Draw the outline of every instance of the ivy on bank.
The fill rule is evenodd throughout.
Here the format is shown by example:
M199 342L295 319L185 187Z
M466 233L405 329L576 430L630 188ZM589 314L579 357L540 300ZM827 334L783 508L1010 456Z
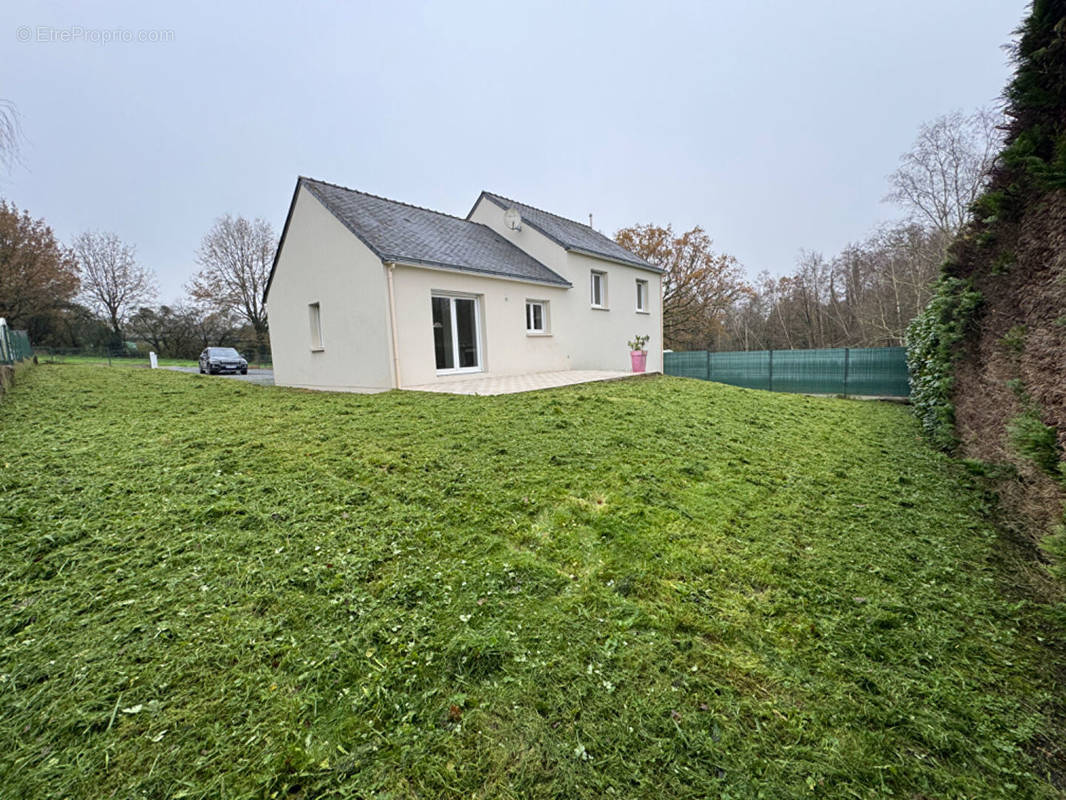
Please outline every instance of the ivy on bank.
M907 358L911 384L911 398L913 406L927 436L939 448L950 451L958 444L955 429L955 409L952 396L955 382L954 369L957 345L964 337L982 298L970 281L944 275L938 281L932 298L925 308L909 325L907 333Z

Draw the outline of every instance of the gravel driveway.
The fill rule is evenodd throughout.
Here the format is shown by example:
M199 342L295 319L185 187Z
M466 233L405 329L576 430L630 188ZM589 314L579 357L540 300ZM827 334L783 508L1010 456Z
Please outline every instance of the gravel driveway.
M230 378L265 386L274 386L273 369L263 369L249 368L247 375L235 374L225 374L210 377ZM195 367L185 367L171 366L160 368L169 370L196 374L200 371Z

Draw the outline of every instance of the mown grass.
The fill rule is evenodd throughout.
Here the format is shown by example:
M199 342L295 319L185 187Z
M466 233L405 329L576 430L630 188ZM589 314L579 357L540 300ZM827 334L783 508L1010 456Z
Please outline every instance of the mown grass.
M888 405L776 395L680 379L654 378L492 398L391 393L372 397L305 393L174 373L43 365L27 372L0 407L0 794L21 798L180 797L568 797L1055 797L1041 754L1052 748L1058 687L1049 666L1066 630L1062 609L1004 593L1015 568L983 513L985 500L949 460L926 447L908 410Z
M61 352L52 353L47 351L38 353L38 360L51 364L76 365L103 365L121 367L130 367L145 368L151 366L148 355L117 356L109 358L106 354L101 355L87 354L65 354ZM158 358L157 363L162 366L198 367L198 361L194 359Z

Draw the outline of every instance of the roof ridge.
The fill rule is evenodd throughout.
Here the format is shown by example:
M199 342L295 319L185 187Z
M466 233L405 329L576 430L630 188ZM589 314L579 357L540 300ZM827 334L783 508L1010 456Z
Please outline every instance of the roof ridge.
M582 226L590 230L603 236L606 236L591 226L585 223L565 217L556 213L507 197L495 192L483 190L485 194L487 194L508 202L524 206L543 214L574 224Z
M301 175L298 180L304 181L308 181L339 189L383 201L410 208L465 222L471 221L448 213L390 198L323 180Z

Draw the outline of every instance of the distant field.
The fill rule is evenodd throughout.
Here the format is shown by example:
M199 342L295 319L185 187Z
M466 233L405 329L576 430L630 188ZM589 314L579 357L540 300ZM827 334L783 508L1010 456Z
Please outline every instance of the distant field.
M149 360L148 356L117 357L109 359L106 355L93 355L39 354L38 359L47 363L63 364L67 365L74 364L122 366L131 367L149 367ZM159 358L157 363L161 366L198 366L198 361L194 359L179 359Z
M0 795L7 797L378 798L961 798L1062 796L1049 777L1060 749L1065 606L1026 599L1042 573L987 522L988 499L955 464L926 447L907 408L767 393L675 378L651 378L489 398L413 394L337 395L268 388L177 373L65 364L30 368L0 405L0 674Z

